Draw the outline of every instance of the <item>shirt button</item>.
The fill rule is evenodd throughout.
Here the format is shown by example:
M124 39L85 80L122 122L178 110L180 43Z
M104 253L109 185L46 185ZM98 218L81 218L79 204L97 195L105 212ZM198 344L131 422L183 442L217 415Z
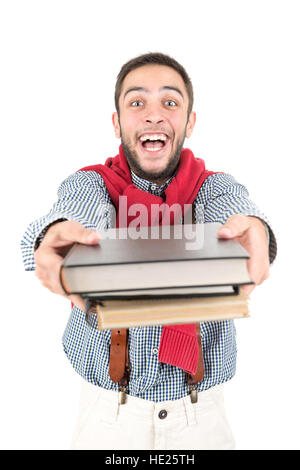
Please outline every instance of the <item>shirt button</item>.
M157 354L158 353L158 349L157 348L153 348L152 352L153 354Z
M152 185L151 188L152 191L155 191L157 189L155 185Z
M167 416L167 411L165 410L161 410L158 415L160 419L165 419Z

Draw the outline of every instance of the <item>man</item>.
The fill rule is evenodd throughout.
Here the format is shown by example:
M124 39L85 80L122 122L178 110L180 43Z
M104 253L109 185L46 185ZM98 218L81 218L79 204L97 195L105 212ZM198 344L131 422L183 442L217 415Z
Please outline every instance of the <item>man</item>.
M130 371L126 404L118 404L119 385L111 379L109 372L112 332L97 330L96 318L86 321L83 300L78 296L68 296L74 305L63 338L64 349L73 367L84 378L79 417L72 444L72 449L234 449L234 441L225 416L223 401L223 384L235 374L236 354L235 329L232 321L212 322L200 324L205 373L204 377L197 385L198 403L191 403L185 370L160 359L162 326L129 329L129 351ZM118 195L135 192L139 197L155 197L164 200L181 178L184 158L183 143L192 133L197 118L193 108L193 88L185 69L171 57L158 53L150 53L138 57L123 65L117 80L115 92L116 111L112 117L116 137L121 139L120 155L97 167L88 167L68 177L61 185L58 192L58 200L48 214L30 225L22 241L24 261L27 270L35 270L43 285L55 293L65 295L59 283L59 268L66 252L74 242L94 244L99 242L98 230L113 226L114 207L118 208ZM246 188L236 182L232 176L221 173L206 173L195 194L189 191L193 175L187 171L183 193L193 194L194 219L197 224L204 216L204 222L222 222L218 237L237 239L252 256L247 267L255 284L260 284L269 276L269 266L276 256L276 241L265 217L249 198ZM194 165L198 162L189 150L189 162ZM248 286L245 290L250 293L253 288Z

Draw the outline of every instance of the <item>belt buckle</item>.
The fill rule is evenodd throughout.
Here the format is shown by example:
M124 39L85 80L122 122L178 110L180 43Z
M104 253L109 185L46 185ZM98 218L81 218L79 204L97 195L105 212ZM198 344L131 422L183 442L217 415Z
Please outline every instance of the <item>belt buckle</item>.
M198 399L198 394L197 387L196 385L192 385L191 387L190 385L190 394L191 402L192 404L197 403Z
M123 386L119 387L119 404L121 405L126 403L126 392L127 388L126 386Z

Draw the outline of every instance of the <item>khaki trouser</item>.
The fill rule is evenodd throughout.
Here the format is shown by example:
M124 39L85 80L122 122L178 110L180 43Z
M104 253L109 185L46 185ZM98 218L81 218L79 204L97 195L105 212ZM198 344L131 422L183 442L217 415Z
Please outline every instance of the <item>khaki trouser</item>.
M126 404L118 405L118 392L110 391L95 386L83 380L78 421L74 431L71 448L76 449L109 450L174 450L182 449L193 450L234 449L234 440L224 410L223 385L218 385L198 394L198 403L192 404L189 396L174 401L154 402L127 395Z

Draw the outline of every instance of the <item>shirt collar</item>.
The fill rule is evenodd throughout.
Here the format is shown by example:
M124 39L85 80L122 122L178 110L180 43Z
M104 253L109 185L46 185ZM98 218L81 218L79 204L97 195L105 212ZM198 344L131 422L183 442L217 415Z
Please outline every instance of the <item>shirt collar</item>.
M167 188L171 182L175 175L175 174L171 177L161 186L155 183L142 178L137 175L131 170L130 169L133 184L139 189L143 190L155 195L160 196L162 195Z

